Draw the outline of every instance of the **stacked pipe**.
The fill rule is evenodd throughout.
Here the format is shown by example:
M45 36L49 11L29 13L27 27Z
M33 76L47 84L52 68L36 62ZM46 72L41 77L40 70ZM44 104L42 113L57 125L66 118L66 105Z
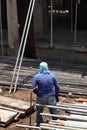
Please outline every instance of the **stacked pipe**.
M66 103L58 103L57 106L55 106L45 105L44 107L50 108L54 107L60 110L64 110L66 113L66 111L69 112L64 114L66 115L56 115L45 113L41 113L42 116L52 117L56 117L59 119L57 120L51 120L50 119L49 124L43 123L41 123L40 127L43 128L41 127L46 126L44 127L51 130L53 127L53 130L55 129L56 130L64 130L62 129L67 130L86 130L87 128L87 104L84 105L84 104L75 103L77 104ZM38 104L36 105L38 106L42 106L44 105Z
M56 117L59 119L55 120L49 120L49 122L47 123L40 123L40 127L25 125L16 124L17 127L28 128L42 130L42 129L46 130L44 129L49 130L86 130L87 128L87 104L85 103L86 104L81 103L77 103L77 102L73 104L71 103L66 103L60 102L56 104L58 105L57 106L47 105L35 104L38 106L42 106L46 108L56 108L60 110L62 110L66 113L63 115L64 114L59 115L61 114L56 115L47 113L39 113L43 116L46 116L51 118L49 119L53 119L50 117Z

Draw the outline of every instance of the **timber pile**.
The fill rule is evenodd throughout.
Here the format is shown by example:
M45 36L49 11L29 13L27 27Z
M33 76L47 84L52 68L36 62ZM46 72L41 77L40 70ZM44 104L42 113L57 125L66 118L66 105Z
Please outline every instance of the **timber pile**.
M25 117L28 113L29 115L32 114L34 111L34 104L33 103L31 104L30 102L26 102L21 100L11 98L2 96L0 96L0 126L6 126L10 124L12 122L18 118Z
M12 122L13 122L13 121L16 117L18 114L18 112L13 110L8 109L4 107L0 106L0 126L6 126Z

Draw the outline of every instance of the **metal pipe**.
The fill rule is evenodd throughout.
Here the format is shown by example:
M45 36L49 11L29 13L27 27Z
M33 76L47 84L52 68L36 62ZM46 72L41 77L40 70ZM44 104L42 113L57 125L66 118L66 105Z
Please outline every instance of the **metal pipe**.
M69 120L82 121L87 122L87 116L83 116L77 115L79 116L72 114L69 115L71 116L65 115L57 115L45 113L39 113L43 116L54 117L58 117L59 119L68 120Z
M74 43L76 43L77 33L77 17L78 5L78 1L76 0L76 4L75 13L75 25L74 38Z
M59 120L57 121L53 120L53 122L59 122L64 123L64 126L70 127L74 127L78 128L87 129L87 122L77 121L66 120L68 121L61 120L63 121ZM78 124L79 124L79 125L78 126Z
M53 0L51 0L51 49L53 46Z
M78 115L87 116L87 113L78 112L72 111L70 111L69 114L73 114Z
M63 127L56 125L57 126L49 124L41 123L40 127L32 126L25 125L17 124L16 125L17 127L26 128L36 129L41 130L41 129L52 130L82 130L84 129L77 128L67 127L69 126L65 127L67 126L61 126Z
M48 105L36 104L37 106L41 106L49 108L55 108L64 110L71 111L75 111L80 112L87 113L87 110L81 109L68 108L64 107L66 108L60 106L56 106Z
M72 0L71 1L71 35L73 32L73 8L72 4L73 4Z
M27 128L38 129L39 129L39 127L26 125L16 124L17 127Z
M62 102L56 104L59 106L64 107L69 107L81 109L86 109L87 111L87 105L80 104L76 104L64 103L60 103Z
M20 70L22 62L23 57L26 44L28 34L30 26L32 16L35 2L35 0L33 0L31 11L31 12L28 25L27 28L26 34L25 38L22 52L20 60L19 67L17 73L16 81L15 84L14 91L15 93L16 89L18 81Z
M30 91L30 109L32 105L32 91ZM31 125L31 112L29 116L30 117L29 120L30 118L29 123L30 127Z
M31 0L29 6L27 14L25 23L23 32L20 44L18 53L15 66L13 74L10 88L9 93L11 93L13 85L15 75L17 70L18 62L20 57L21 51L23 44L24 37L26 32L28 21L29 16L32 3L33 0Z
M48 130L52 130L50 129L55 130L84 130L84 129L70 126L64 126L66 125L62 126L61 127L62 122L61 124L62 121L56 122L57 121L52 121L50 122L48 123L50 124L42 123L40 124L40 128L44 128ZM86 130L86 129L85 128L85 130Z
M0 30L1 42L1 50L2 56L4 56L4 52L3 45L3 37L2 24L2 17L1 4L1 0L0 1Z

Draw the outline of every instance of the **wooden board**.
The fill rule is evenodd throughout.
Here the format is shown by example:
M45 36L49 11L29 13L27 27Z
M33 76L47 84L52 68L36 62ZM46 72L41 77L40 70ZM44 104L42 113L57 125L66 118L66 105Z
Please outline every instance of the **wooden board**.
M17 116L18 112L16 112L8 110L1 108L0 109L0 124L1 126L5 126L11 123L12 121L13 123L14 118Z
M2 96L0 96L0 105L4 106L7 107L5 106L12 108L22 111L25 111L29 109L30 107L30 102L28 102L21 100L11 98Z

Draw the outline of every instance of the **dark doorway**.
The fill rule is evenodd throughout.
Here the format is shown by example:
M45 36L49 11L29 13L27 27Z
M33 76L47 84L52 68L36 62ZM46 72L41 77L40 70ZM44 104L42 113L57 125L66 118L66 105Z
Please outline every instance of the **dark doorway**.
M20 40L21 40L23 32L25 22L26 18L29 5L29 2L31 1L27 0L17 0L18 12L18 16L19 30ZM35 58L36 56L35 57L35 52L34 37L33 22L33 18L31 23L29 32L26 45L25 50L24 56L30 58Z

